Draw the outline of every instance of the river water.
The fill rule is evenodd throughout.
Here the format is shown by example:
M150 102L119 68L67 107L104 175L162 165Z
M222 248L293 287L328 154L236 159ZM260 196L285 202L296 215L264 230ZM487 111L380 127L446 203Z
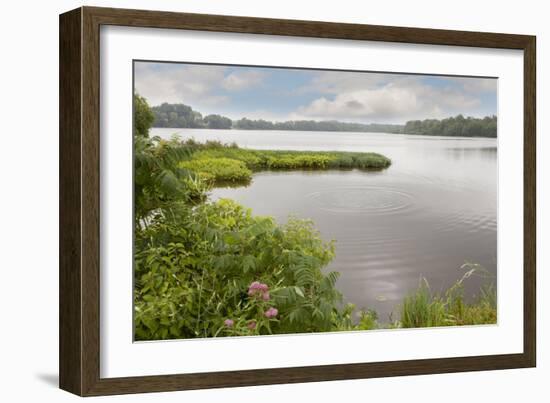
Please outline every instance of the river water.
M497 251L497 139L361 133L171 129L153 129L151 134L166 137L176 133L183 138L194 137L197 141L212 140L237 143L241 147L259 149L362 151L380 153L392 159L392 166L380 172L346 171L319 171L263 172L255 174L249 187L213 189L211 199L231 198L252 209L255 214L273 216L282 223L291 215L312 220L325 240L336 239L336 257L327 269L341 272L337 285L347 302L353 302L357 307L376 309L383 323L398 316L396 308L404 296L418 286L421 277L425 277L433 290L442 290L458 280L465 271L459 268L466 262L479 263L495 277L490 280L496 283ZM466 282L466 296L471 299L487 278L473 277Z

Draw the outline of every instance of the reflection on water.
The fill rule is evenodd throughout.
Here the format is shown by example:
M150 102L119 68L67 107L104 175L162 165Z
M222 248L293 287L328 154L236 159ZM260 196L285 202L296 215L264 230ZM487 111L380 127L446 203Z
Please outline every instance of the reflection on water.
M496 276L497 230L497 151L495 139L435 137L366 133L287 132L191 130L183 129L179 135L199 140L216 139L225 142L235 141L241 147L265 149L370 151L382 153L392 159L392 167L380 172L347 171L305 171L256 173L249 187L214 189L212 199L224 197L232 198L253 209L256 214L273 216L282 223L291 215L312 219L324 238L336 240L336 257L329 267L342 273L337 285L347 300L359 306L377 309L384 322L407 293L416 288L421 276L425 276L435 291L447 287L462 276L460 266L467 261L481 264ZM470 297L479 290L482 279L474 278L466 284L466 292ZM178 129L155 129L153 134L165 137Z
M321 210L333 213L355 214L360 213L380 214L387 213L392 214L399 210L405 209L413 205L413 199L411 195L402 191L385 187L360 186L352 187L336 187L326 190L311 193L307 197Z

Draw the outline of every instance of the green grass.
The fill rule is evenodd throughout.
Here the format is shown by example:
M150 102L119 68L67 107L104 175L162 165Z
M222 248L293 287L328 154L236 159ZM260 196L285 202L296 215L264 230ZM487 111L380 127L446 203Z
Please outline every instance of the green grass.
M203 179L208 181L213 180L217 182L249 182L252 176L252 171L248 168L244 162L234 159L223 157L218 158L208 157L202 157L200 158L194 158L190 160L181 162L180 167L188 169L197 173Z
M469 303L465 301L463 284L466 279L480 271L481 267L477 265L466 265L469 269L462 278L442 294L432 293L427 279L422 279L420 285L416 291L405 298L401 306L399 327L408 328L451 326L488 324L497 324L497 304L496 291L493 285L481 288L479 296Z
M194 171L204 178L212 180L217 184L231 182L249 182L254 171L271 170L318 170L341 169L381 170L391 165L391 160L384 156L376 153L345 152L335 151L320 152L314 151L258 150L240 148L234 144L228 145L213 141L209 141L205 143L199 143L189 139L186 143L193 151L190 159L181 163L181 167Z

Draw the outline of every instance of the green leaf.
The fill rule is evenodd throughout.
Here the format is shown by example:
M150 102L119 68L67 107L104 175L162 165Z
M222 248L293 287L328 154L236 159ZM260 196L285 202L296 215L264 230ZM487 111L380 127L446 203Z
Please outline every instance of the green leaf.
M301 288L297 286L295 286L294 289L297 295L298 294L300 297L305 298L305 296Z
M255 269L256 267L256 258L255 260L254 256L248 255L246 255L243 260L243 270L245 273L249 271L251 269Z

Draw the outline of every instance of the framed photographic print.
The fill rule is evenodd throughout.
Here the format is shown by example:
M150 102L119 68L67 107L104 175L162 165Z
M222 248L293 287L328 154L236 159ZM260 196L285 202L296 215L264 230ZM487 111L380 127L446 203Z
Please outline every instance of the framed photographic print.
M84 7L60 15L60 388L82 396L532 367L536 363L535 214L535 36Z

